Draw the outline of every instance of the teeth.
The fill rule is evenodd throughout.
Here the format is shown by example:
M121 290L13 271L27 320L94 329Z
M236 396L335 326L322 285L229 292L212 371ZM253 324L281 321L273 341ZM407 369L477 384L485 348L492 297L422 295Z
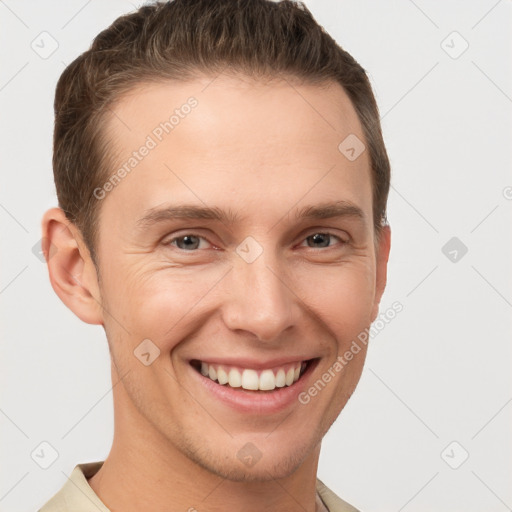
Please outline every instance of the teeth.
M223 385L224 384L228 383L229 379L229 378L227 373L222 366L218 366L220 367L217 370L217 377L219 384Z
M250 390L259 390L259 380L257 372L254 370L249 369L245 369L242 374L242 388Z
M228 377L228 382L231 387L241 387L242 385L242 376L239 371L235 369L231 369L229 372Z
M275 382L275 386L278 387L284 387L286 383L286 375L284 370L283 369L279 369L276 375Z
M271 390L275 389L276 386L275 381L276 379L272 370L264 370L261 374L259 378L259 389L262 390Z
M259 372L253 369L249 369L227 368L223 366L201 362L200 372L204 376L222 385L227 384L231 387L236 388L242 388L248 390L255 390L268 391L291 385L299 379L301 372L306 366L306 362L297 363L274 369L266 369Z

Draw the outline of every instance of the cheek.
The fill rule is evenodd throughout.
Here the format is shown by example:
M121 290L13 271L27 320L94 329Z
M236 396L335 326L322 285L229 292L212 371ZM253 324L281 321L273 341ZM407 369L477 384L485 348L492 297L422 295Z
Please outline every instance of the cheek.
M102 294L107 311L105 323L122 337L131 339L132 349L146 338L157 344L161 351L170 351L180 340L185 328L190 330L192 320L197 329L201 328L203 316L206 322L207 317L214 309L222 307L222 293L227 293L222 279L229 274L229 266L217 265L207 268L197 266L188 268L177 268L158 266L152 268L133 265L129 267L119 266L106 275ZM338 339L347 341L349 337L354 336L370 324L374 293L374 283L371 258L359 258L336 266L316 265L311 264L290 270L285 280L288 287L293 291L289 300L297 300L312 310L317 317L321 318Z
M310 269L297 276L297 283L300 283L300 291L297 295L308 305L315 309L317 314L335 333L339 339L346 339L357 334L371 323L371 315L375 290L372 275L371 262L362 261L350 262L337 267L325 268L318 267Z
M193 316L197 316L207 302L208 295L213 294L215 286L225 273L225 269L219 268L203 271L192 267L188 269L182 268L145 268L142 272L132 268L119 271L120 280L110 282L110 297L115 296L116 307L112 308L132 338L143 339L148 338L155 342L162 350L168 350L179 341L179 334Z

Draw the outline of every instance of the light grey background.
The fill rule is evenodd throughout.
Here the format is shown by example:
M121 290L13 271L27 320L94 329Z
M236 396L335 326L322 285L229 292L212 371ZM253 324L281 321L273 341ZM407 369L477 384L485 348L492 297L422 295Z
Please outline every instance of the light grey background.
M369 71L381 111L383 127L393 172L389 203L392 243L387 290L382 301L382 312L397 300L405 309L372 339L366 366L357 391L324 440L318 475L335 492L364 511L512 511L512 442L511 301L511 220L512 4L511 0L431 1L310 0L307 4L324 28ZM35 511L61 487L76 464L106 458L113 435L112 399L107 345L102 328L82 324L60 301L49 284L46 266L31 251L40 238L40 220L44 210L56 204L51 166L54 89L63 67L85 50L95 35L120 15L137 7L129 1L72 0L67 2L2 0L0 4L0 80L2 185L0 191L1 246L0 287L2 338L0 357L0 511ZM458 246L441 249L454 236L469 249L464 256ZM58 458L45 470L38 464L51 462L51 448L40 443L47 442L58 452ZM52 49L52 37L59 46L52 55L40 55Z

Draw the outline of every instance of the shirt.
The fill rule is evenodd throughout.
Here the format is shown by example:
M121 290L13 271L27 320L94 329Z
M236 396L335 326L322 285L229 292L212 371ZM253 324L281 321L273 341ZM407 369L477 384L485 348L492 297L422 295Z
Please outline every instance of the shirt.
M69 478L64 485L38 512L111 512L100 499L90 486L87 479L92 477L101 467L104 461L95 461L97 462L84 463L76 465ZM340 498L325 485L322 481L317 478L316 488L319 495L329 512L359 512L358 510Z

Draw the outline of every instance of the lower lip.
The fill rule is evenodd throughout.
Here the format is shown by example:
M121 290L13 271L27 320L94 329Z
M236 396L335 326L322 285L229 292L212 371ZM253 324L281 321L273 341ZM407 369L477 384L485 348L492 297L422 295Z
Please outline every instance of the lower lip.
M242 388L233 388L228 385L221 385L214 381L204 376L191 366L191 370L195 376L206 389L209 392L219 400L239 412L257 414L259 415L277 413L289 407L293 404L299 403L298 396L306 386L306 381L318 363L318 358L311 361L305 371L301 376L294 384L273 390L264 392L258 391L249 391Z

